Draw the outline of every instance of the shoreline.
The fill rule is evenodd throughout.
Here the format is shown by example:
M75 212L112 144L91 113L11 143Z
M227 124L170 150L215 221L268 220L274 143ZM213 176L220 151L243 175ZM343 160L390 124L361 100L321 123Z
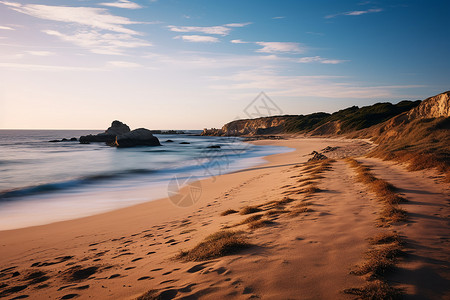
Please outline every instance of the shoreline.
M201 180L264 164L266 153L283 153L295 149L275 149L268 147L262 147L248 151L236 157L229 153L229 146L225 145L225 154L222 154L223 160L219 157L217 162L224 166L213 165L215 157L210 158L205 154L205 157L212 162L193 161L191 165L173 168L168 170L164 169L158 170L159 173L145 177L140 176L135 178L125 177L119 181L113 182L104 182L97 186L79 186L75 187L69 186L68 189L46 194L34 194L3 203L0 207L0 231L11 230L50 224L58 222L72 220L104 213L136 205L161 199L168 198L168 186L174 178L182 178L188 176L192 176ZM72 181L43 184L48 185L66 184ZM74 183L83 179L75 179ZM32 186L36 189L40 186Z
M331 145L341 147L336 153L329 155L356 156L370 149L370 145L362 140L303 138L280 140L259 140L251 143L294 147L296 151L268 156L265 164L212 178L201 180L202 196L193 206L178 208L167 198L161 199L83 218L44 225L0 232L0 270L13 269L4 272L10 286L22 282L23 290L9 296L32 295L39 289L39 297L57 299L69 295L82 298L92 297L134 299L151 289L176 294L176 298L184 296L225 298L230 297L247 299L250 295L269 298L294 298L301 292L305 299L323 298L350 299L350 296L342 294L342 289L363 284L363 279L349 274L351 267L360 262L367 245L367 238L381 230L373 226L377 203L358 185L352 185L353 175L344 161L339 160L318 181L320 192L309 198L295 192L299 166L309 158L308 154ZM208 235L228 227L232 230L243 230L255 246L238 254L200 262L183 262L172 259L179 251L191 249ZM247 217L236 213L221 217L222 212L231 209L238 210L248 205L261 205L269 201L280 201L285 195L297 201L311 203L310 210L297 216L288 214L274 215L272 226L249 231L245 225L238 225ZM69 276L73 270L86 270L93 267L96 271L81 280ZM42 283L34 283L25 277L39 270L45 278ZM423 179L423 173L408 174L409 178L421 178L422 182L432 181ZM412 226L397 228L400 232L410 230L421 223L416 221ZM400 166L389 163L382 164L391 170L400 170ZM18 271L20 275L8 279L12 271ZM186 186L179 193L189 194ZM422 268L421 264L412 264L413 268Z

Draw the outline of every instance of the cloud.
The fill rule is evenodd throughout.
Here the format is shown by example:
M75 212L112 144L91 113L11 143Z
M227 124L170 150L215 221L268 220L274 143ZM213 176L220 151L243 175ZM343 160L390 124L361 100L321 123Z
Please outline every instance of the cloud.
M231 30L230 28L223 26L212 26L208 27L192 26L180 26L168 25L169 29L174 32L181 32L185 33L192 32L198 32L207 34L224 35L222 36L228 35Z
M343 13L334 14L325 16L326 19L334 18L341 15L348 16L357 16L365 14L380 12L384 10L380 8L375 8L373 9L361 10L345 12Z
M134 37L128 34L114 33L103 33L92 30L79 31L71 35L62 33L54 30L44 30L43 32L49 35L56 36L63 40L74 44L97 54L116 55L123 55L126 49L148 46L151 46L151 43Z
M301 47L299 43L289 42L256 42L254 43L258 45L263 47L262 48L258 50L257 51L257 52L270 53L285 52L283 53L303 53L305 50Z
M31 64L11 63L0 63L0 67L12 69L22 69L26 71L63 71L61 70L68 71L100 71L103 69L97 68L78 67L72 66L65 66L45 65Z
M138 9L143 7L138 4L127 0L119 0L115 2L99 3L99 5L107 6L112 7L128 9Z
M302 97L319 97L335 99L336 98L358 98L356 99L392 98L396 97L395 89L405 89L421 87L417 85L395 86L364 86L354 82L345 77L339 76L312 76L290 75L281 75L277 70L256 68L255 69L237 72L231 75L217 76L210 78L213 81L219 82L219 84L210 86L212 89L225 90L229 93L233 90L240 93L251 91L258 91L262 88L268 93L273 96Z
M7 26L0 26L0 30L16 30L14 28Z
M103 8L83 7L57 6L30 4L23 5L15 2L0 1L0 3L7 5L12 9L18 12L42 19L82 25L91 27L97 29L135 35L140 33L125 27L123 25L137 24L140 22L134 22L127 18L110 14L108 10Z
M319 56L315 56L311 57L303 57L297 60L298 63L309 63L318 62L324 64L337 64L341 63L346 62L346 60L328 59L323 58Z
M275 16L277 17L272 17L272 19L283 19L287 17L284 16Z
M137 63L125 61L110 61L106 63L109 66L121 68L136 68L141 67L143 66Z
M54 52L46 51L27 51L25 52L29 54L29 55L38 56L51 56L55 54Z
M182 39L183 41L194 42L219 42L219 39L216 37L209 36L193 35L183 35L181 36L176 36L175 39Z
M233 23L217 26L181 26L169 25L168 27L170 31L177 32L181 32L186 33L191 32L195 32L207 34L220 35L224 36L229 35L233 27L234 28L239 27L243 27L248 25L252 23L249 22L247 23Z
M250 42L247 42L237 39L229 41L232 43L239 44L243 44L248 43Z
M347 60L343 60L331 59L325 59L320 62L323 64L338 64L342 63L347 62Z
M249 22L245 22L247 23L231 23L223 25L223 26L230 27L244 27L253 23Z

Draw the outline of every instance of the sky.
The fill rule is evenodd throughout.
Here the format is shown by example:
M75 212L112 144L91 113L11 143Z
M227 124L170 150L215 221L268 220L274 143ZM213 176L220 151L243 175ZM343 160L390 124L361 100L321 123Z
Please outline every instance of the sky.
M362 106L380 102L423 99L450 89L450 26L447 21L450 10L450 1L393 0L389 1L276 0L78 0L0 0L0 129L105 129L115 119L127 123L131 128L168 129L198 129L219 127L232 120L248 117L247 107L257 103L259 94L263 91L277 114L306 114L319 111L332 112L354 105Z

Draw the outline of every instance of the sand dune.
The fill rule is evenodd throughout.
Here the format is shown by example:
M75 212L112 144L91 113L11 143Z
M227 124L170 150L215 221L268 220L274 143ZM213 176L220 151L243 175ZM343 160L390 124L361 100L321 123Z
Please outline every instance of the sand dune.
M77 298L134 299L149 291L146 300L158 295L163 299L218 299L225 298L246 299L250 298L273 299L353 299L354 295L344 294L345 289L363 285L367 281L365 277L352 275L350 271L363 260L364 253L369 247L368 238L383 232L396 231L406 240L405 251L407 255L399 261L396 268L386 278L392 286L403 289L407 298L443 299L450 297L449 284L449 186L441 183L441 179L430 171L408 172L401 166L375 159L358 158L362 163L372 166L373 173L398 187L400 192L409 202L400 205L408 212L408 222L381 228L376 226L380 204L375 195L355 179L356 173L341 157L362 155L372 147L367 141L355 140L310 138L293 138L285 140L261 140L253 143L279 145L293 147L297 151L269 156L265 165L201 181L202 197L193 206L182 208L173 205L169 199L163 199L95 216L41 226L0 232L0 297L10 298L27 296L31 299L68 299ZM174 258L180 251L192 249L208 235L223 229L242 232L252 246L234 254L202 261L186 261ZM339 147L326 154L336 161L304 167L310 153L328 146ZM248 206L255 207L254 212L243 214L238 213ZM222 215L227 209L237 212ZM186 187L180 193L190 193ZM253 221L243 222L251 216Z

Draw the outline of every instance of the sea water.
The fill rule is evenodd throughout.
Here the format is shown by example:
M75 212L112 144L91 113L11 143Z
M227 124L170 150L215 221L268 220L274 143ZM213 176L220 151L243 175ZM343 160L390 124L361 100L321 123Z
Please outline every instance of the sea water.
M58 142L48 142L51 140L74 137L78 138L82 135L99 133L101 131L51 130L0 130L0 230L12 229L44 224L96 214L168 196L168 184L175 178L195 180L223 174L258 165L264 162L263 156L291 151L290 148L274 146L258 146L243 142L241 138L229 137L212 137L198 136L199 131L184 131L188 134L164 135L157 135L162 145L153 147L115 148L102 143L80 144L76 141Z

